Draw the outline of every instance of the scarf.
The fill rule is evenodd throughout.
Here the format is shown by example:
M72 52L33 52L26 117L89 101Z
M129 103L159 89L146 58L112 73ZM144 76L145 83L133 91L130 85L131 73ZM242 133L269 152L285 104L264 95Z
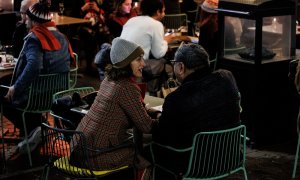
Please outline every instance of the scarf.
M31 32L32 32L36 35L40 42L42 46L42 49L46 51L55 51L61 49L61 45L57 38L51 32L48 28L48 27L52 27L56 28L54 22L50 21L51 22L44 23L33 27L30 31ZM68 47L70 55L73 61L74 61L74 56L73 51L67 37L66 38L68 42Z
M116 11L112 17L113 20L122 26L131 18L137 16L136 12L132 10L131 10L129 14L122 15L121 13L117 12Z
M48 29L48 27L55 27L55 23L51 21L52 22L49 22L38 25L33 26L33 28L29 31L32 32L37 36L37 37L41 43L42 47L43 50L50 51L55 51L60 49L61 48L61 44L60 43L54 35Z
M146 87L144 83L137 83L137 81L136 77L132 76L129 78L129 81L134 84L134 86L138 89L141 94L141 99L140 99L143 105L145 106L144 98L145 96L146 91Z

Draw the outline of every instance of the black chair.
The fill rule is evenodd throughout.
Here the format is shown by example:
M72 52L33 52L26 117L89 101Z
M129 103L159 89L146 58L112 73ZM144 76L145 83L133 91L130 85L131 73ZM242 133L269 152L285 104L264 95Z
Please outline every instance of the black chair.
M44 168L41 178L47 180L51 169L53 170L57 170L56 172L64 174L70 176L74 178L87 179L95 179L105 177L109 175L115 175L116 173L120 173L133 170L132 177L128 179L135 179L136 173L135 168L129 165L118 167L111 169L98 171L92 170L93 162L88 159L92 154L109 152L121 148L129 146L133 146L134 144L129 142L120 145L116 147L98 150L87 147L86 138L83 132L72 130L68 130L52 127L47 124L43 123L42 126L42 136L44 144L44 156L49 157L47 163ZM82 157L81 158L80 162L85 165L86 168L77 167L69 163L70 162L71 149L76 141L76 148L78 148L78 157Z

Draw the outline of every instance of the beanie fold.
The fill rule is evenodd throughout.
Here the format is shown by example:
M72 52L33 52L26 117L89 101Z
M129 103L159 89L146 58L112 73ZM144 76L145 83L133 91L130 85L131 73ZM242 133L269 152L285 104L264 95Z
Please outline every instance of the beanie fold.
M142 48L138 46L132 53L123 60L122 61L117 63L113 65L113 67L118 68L123 68L130 64L131 62L143 54L144 54L144 52Z

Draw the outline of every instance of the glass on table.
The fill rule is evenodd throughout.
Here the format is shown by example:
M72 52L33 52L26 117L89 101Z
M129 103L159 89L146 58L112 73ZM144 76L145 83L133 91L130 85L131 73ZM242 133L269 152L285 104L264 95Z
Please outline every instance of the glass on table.
M13 45L5 45L4 47L5 55L6 63L12 63L14 61L13 52Z
M59 3L59 15L62 16L63 16L64 12L64 3Z

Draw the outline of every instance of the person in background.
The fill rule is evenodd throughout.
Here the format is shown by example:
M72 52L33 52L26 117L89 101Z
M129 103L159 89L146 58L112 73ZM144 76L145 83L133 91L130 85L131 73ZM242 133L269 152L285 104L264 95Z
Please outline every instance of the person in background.
M24 129L22 121L22 112L15 108L22 107L27 103L30 84L41 74L58 73L67 73L70 69L70 61L73 55L71 47L65 35L59 32L56 27L54 22L50 21L52 19L47 2L48 1L42 0L31 6L26 12L27 17L26 24L28 29L30 29L29 34L24 39L24 44L13 73L11 84L6 94L2 99L3 115L14 124L15 127L20 129L20 133L22 137ZM36 136L40 135L40 125L42 117L42 114L34 113L26 113L25 116L31 121L26 123L28 132L33 132L32 135ZM33 140L42 140L39 138L33 138L29 137L29 143ZM24 140L19 145L25 145ZM36 147L34 144L32 148Z
M165 14L177 14L181 13L180 3L179 0L166 0L164 1L165 9Z
M153 129L152 134L153 141L158 143L177 148L186 148L191 146L194 135L200 132L229 128L239 125L240 121L240 94L234 77L231 72L222 69L212 72L210 68L209 57L206 51L200 45L191 43L189 44L184 44L176 51L174 61L174 73L177 79L182 84L177 89L166 97L163 106L163 110L159 119L159 124ZM187 170L189 158L189 153L185 154L182 153L178 154L158 148L153 151L159 164L161 164L179 174L184 174ZM156 179L172 179L169 177L163 177L163 174Z
M103 1L99 0L76 0L73 4L73 16L75 17L82 18L90 20L90 24L81 25L78 29L78 34L80 41L80 46L84 52L86 63L86 73L90 74L94 72L93 66L93 62L95 55L102 43L109 41L107 28L105 24L104 12L101 7Z
M137 15L136 11L132 8L132 0L115 0L114 9L115 9L108 17L106 23L109 29L110 33L113 38L115 37L119 37L121 34L123 27L124 24L131 18L137 16Z
M20 9L21 19L19 22L17 22L15 30L13 36L12 40L13 50L13 56L16 58L18 58L19 54L20 53L23 46L24 40L23 40L26 35L28 34L28 30L26 26L26 12L31 5L32 5L39 1L37 0L22 0Z
M165 15L165 8L163 2L160 0L142 0L140 6L141 15L131 18L127 22L124 26L120 37L127 40L131 41L139 45L144 51L144 56L146 66L143 72L144 79L146 75L145 73L148 72L147 76L160 77L164 70L164 66L167 61L163 58L168 50L168 43L172 42L174 38L171 34L166 36L164 34L164 28L162 23L160 22ZM159 89L161 84L160 81L153 81L153 84L147 83L147 87L149 92L154 96Z
M104 79L105 75L105 69L107 65L111 64L110 56L111 44L107 43L105 43L101 45L101 49L98 52L95 57L94 62L97 68L99 75L100 81L102 81Z
M217 11L215 10L218 6L218 4L219 0L205 0L201 6L200 21L200 29L199 44L208 52L210 60L215 59L217 51L218 33Z
M142 70L145 65L143 57L144 52L141 47L136 44L121 38L117 37L112 42L110 54L112 64L106 68L106 75L100 86L98 93L90 109L79 124L76 130L81 131L85 134L88 146L92 149L98 149L114 147L131 141L130 135L125 132L129 129L135 127L141 132L145 133L149 133L157 121L151 118L147 113L140 89L135 82L135 78L140 78L142 75ZM102 170L116 168L126 165L134 165L139 169L143 169L149 167L150 163L139 155L136 157L135 147L128 146L123 148L117 149L107 153L101 154L97 154L90 156L91 159L94 163L93 167L90 167L94 170ZM79 148L73 147L73 150L71 154L71 163L80 167L84 167L84 163L80 161L81 158L76 156L76 150Z
M202 3L201 7L200 22L200 34L198 43L208 52L211 61L212 60L216 58L218 39L218 30L219 32L218 23L218 15L216 10L218 7L219 0L206 0ZM234 27L233 25L229 20L229 18L226 18L225 21L226 25L224 30L226 35L224 38L225 38L225 47L229 48L233 48L236 47L236 39L234 31Z

